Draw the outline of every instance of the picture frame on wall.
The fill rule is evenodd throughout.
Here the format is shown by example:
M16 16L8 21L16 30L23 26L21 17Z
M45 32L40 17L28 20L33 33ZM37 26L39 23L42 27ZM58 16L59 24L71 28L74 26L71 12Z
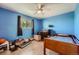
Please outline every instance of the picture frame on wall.
M21 27L24 28L33 28L33 23L31 19L28 19L24 17L22 17L21 20Z

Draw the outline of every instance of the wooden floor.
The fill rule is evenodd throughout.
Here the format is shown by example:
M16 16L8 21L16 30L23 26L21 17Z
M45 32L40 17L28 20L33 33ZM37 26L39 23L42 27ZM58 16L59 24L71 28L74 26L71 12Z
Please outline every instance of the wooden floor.
M19 49L13 52L7 51L0 53L0 55L43 55L43 41L32 41L29 45L22 49L18 48ZM54 52L47 49L47 55L56 55L58 54Z

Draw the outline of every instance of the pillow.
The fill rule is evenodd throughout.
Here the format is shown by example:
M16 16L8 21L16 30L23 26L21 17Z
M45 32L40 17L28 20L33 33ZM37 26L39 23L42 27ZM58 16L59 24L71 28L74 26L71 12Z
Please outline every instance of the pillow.
M6 40L2 38L0 38L0 44L4 43Z

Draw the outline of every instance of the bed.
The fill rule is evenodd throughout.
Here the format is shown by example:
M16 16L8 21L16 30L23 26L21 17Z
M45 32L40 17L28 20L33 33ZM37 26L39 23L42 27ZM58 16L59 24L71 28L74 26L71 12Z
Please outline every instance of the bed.
M78 55L79 53L79 44L77 44L73 38L73 35L54 35L54 36L47 38L44 39L44 55L46 55L46 49L49 49L58 53L61 55Z

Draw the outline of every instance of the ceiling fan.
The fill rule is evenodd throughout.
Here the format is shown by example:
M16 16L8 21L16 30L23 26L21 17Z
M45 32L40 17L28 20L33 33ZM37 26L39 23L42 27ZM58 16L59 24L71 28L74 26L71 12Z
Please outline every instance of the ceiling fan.
M43 14L44 12L44 10L45 4L37 4L37 6L35 14Z

